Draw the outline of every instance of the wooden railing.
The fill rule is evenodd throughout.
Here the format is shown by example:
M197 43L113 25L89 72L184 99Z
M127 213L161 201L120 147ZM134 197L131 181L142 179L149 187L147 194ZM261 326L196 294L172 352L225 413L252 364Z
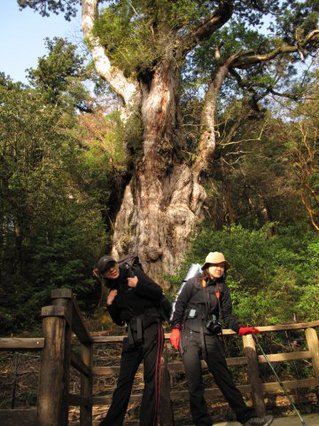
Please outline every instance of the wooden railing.
M0 350L23 350L42 349L37 406L37 410L0 410L0 424L15 425L64 426L68 426L68 414L70 405L80 406L80 425L92 426L92 367L93 355L92 338L86 327L85 322L70 289L56 289L51 292L52 305L43 307L41 311L43 338L33 339L18 339L10 338L0 339ZM69 394L69 382L71 365L81 374L81 390L80 395ZM72 331L80 342L80 355L72 351ZM5 422L1 422L2 418Z
M0 425L13 426L19 425L20 426L32 426L37 424L37 408L32 408L30 409L0 409ZM38 352L43 350L44 344L44 338L0 338L0 351L36 351Z
M286 362L300 360L310 360L312 364L314 376L310 378L304 379L284 381L281 382L287 390L302 388L319 387L319 346L317 333L314 327L319 327L319 321L312 321L314 322L289 324L274 326L261 326L257 328L263 333L297 330L305 330L305 336L308 350L271 354L266 354L268 360L272 363ZM237 385L238 389L245 394L251 394L255 409L258 415L263 416L265 412L264 394L283 392L279 382L274 382L262 383L260 378L259 365L268 362L263 355L257 355L257 350L255 340L250 334L242 337L244 357L237 357L227 358L227 363L229 367L235 367L247 365L249 384L241 385ZM110 367L93 367L93 375L110 377L118 374L119 370L118 366ZM116 336L93 336L93 341L94 345L109 343L110 344L121 341L124 337ZM188 390L165 390L170 393L170 400L175 400L188 399ZM170 375L183 371L182 361L172 361L167 364ZM93 405L105 405L111 403L111 395L109 396L93 396ZM222 395L218 387L206 389L205 393L208 399L211 400ZM223 331L224 338L228 338L236 333L231 330L227 329ZM132 394L131 400L139 400L142 396L139 394ZM170 335L166 333L165 337L167 341ZM205 364L203 361L203 368Z
M92 336L88 331L80 311L70 289L59 289L51 291L52 305L42 308L41 312L43 329L43 338L0 338L0 350L4 351L19 350L42 350L38 395L37 408L29 410L0 410L0 424L12 425L67 426L69 406L80 406L80 426L92 426L92 405L110 404L111 396L93 396L92 391L93 377L113 377L117 375L119 370L118 366L107 367L93 366L93 346L107 343L112 345L123 340L123 336ZM295 352L267 354L268 360L272 363L302 360L309 360L312 364L314 376L306 379L283 381L286 390L319 386L319 345L317 333L314 327L319 327L319 321L304 323L257 327L264 333L297 330L304 330L307 346L307 350ZM249 384L237 386L244 393L251 393L257 415L265 414L264 394L281 392L279 382L261 383L259 371L259 364L267 362L263 355L257 355L256 345L252 335L242 337L244 356L240 357L226 358L229 366L247 366ZM170 374L183 370L182 362L178 360L169 362L163 357L162 384L163 389L161 403L161 425L173 425L173 419L170 410L170 400L188 399L188 390L170 390ZM81 379L80 394L69 394L70 366L79 371ZM211 399L221 395L220 390L215 388L206 389L207 398ZM79 354L72 349L75 338L74 334L77 339L76 346L80 345ZM230 330L224 330L223 334L226 339L235 333ZM141 394L132 393L131 401L140 400ZM165 334L167 340L170 334Z

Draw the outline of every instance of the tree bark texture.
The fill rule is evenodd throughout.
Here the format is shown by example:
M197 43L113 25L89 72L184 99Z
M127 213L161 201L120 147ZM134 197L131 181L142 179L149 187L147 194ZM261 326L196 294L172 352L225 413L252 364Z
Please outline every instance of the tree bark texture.
M197 222L202 216L202 206L205 199L205 193L198 180L199 174L193 173L191 167L178 161L175 155L176 150L181 144L181 138L178 109L178 99L179 71L174 59L158 64L150 84L141 82L142 100L141 111L144 130L143 140L144 154L140 161L136 164L136 169L132 179L125 191L123 201L115 222L113 238L113 254L118 257L124 253L133 252L138 254L146 270L153 277L163 283L163 273L173 273L179 265L187 248L189 239Z
M225 14L219 11L201 27L203 33L194 35L188 40L180 41L180 48L172 49L168 47L165 57L148 74L137 81L132 81L125 77L122 71L113 67L98 39L94 37L92 30L97 13L98 0L82 0L82 22L83 32L89 46L98 73L109 83L111 87L122 99L126 113L121 116L127 119L133 110L140 110L143 127L143 155L135 162L131 180L125 189L122 203L114 224L113 235L112 254L118 257L128 253L138 254L146 271L155 279L164 284L163 273L174 273L180 265L196 225L203 217L203 207L206 197L205 191L200 182L201 162L206 165L206 156L211 156L215 148L214 122L215 100L221 81L214 84L206 100L202 119L205 134L200 143L200 150L204 150L193 165L183 162L181 152L183 138L179 118L179 104L180 64L191 47L222 25L231 15L227 7Z

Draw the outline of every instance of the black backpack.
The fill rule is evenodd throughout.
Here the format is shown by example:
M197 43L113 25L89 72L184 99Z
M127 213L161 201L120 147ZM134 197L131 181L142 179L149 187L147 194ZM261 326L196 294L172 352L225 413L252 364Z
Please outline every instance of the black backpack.
M144 272L143 268L138 256L136 255L128 255L118 260L118 264L125 267L128 271L128 275L134 276L134 269L139 269ZM163 321L169 322L170 317L171 313L172 307L170 302L164 294L163 294L158 307L158 310Z
M133 277L134 275L134 269L139 269L144 272L143 268L138 256L136 255L128 255L118 260L118 264L121 266L122 265L129 270L129 275L131 272ZM164 294L163 293L158 309L161 317L163 321L169 322L172 308L172 306L170 302Z
M124 257L120 259L119 259L118 263L120 266L124 266L129 272L129 274L133 272L136 268L141 270L144 271L141 263L138 256L136 255L128 255Z

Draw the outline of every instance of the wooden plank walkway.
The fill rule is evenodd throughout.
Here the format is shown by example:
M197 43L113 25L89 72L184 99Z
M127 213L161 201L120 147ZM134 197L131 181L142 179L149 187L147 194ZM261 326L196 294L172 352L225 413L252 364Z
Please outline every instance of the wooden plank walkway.
M287 417L275 418L271 426L301 426L301 422L298 416L291 416ZM315 413L317 414L303 415L302 416L303 420L304 419L306 426L319 426L319 414ZM215 423L214 426L238 426L241 424L237 422L222 422L220 423Z
M287 416L285 417L275 417L273 422L271 426L301 426L301 422L298 416ZM305 426L319 426L319 413L312 413L314 414L302 415L305 422ZM241 424L235 421L229 422L222 422L214 423L213 426L241 426ZM137 421L129 421L125 422L125 426L138 426L139 422ZM194 426L194 423L187 423L183 422L183 426ZM93 425L97 426L99 423L98 421L94 421Z

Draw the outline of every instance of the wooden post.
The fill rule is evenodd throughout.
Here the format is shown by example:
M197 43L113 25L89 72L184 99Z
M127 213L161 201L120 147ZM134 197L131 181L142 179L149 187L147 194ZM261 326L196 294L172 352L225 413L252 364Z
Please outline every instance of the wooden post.
M83 373L81 376L81 397L89 400L88 404L80 406L80 426L92 426L92 397L93 381L92 376L93 354L93 346L91 343L81 344L81 358L83 363L90 369L90 374L87 378Z
M65 373L64 369L65 361L67 322L67 313L65 307L53 306L42 307L41 315L42 319L44 341L44 346L42 354L40 373L38 401L38 422L39 426L65 426L65 414L63 411L63 404Z
M63 387L63 393L62 406L61 408L63 417L62 421L61 426L68 426L69 402L69 390L70 372L71 350L72 326L72 312L73 294L71 289L65 288L60 289L56 289L52 290L51 295L52 302L54 306L61 306L65 308L67 317L69 318L70 323L66 323L65 338L64 368Z
M245 354L247 358L248 364L248 375L252 390L252 397L256 414L259 416L265 416L265 407L261 381L259 376L258 357L257 359L256 348L255 343L252 335L247 335L243 337L243 342Z
M316 330L312 328L309 328L305 330L305 333L308 347L312 357L312 363L314 371L314 374L317 380L319 386L319 343L317 334Z
M160 399L160 426L174 426L174 418L173 411L172 402L170 398L170 374L168 369L167 360L167 355L165 349L161 358L161 376Z

